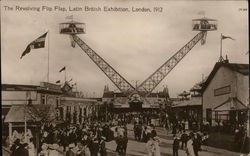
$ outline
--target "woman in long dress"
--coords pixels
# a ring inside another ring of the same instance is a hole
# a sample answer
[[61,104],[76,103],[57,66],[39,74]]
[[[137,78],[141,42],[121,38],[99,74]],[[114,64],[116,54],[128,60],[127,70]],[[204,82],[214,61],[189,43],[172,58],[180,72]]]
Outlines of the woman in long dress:
[[156,150],[153,138],[152,137],[151,135],[147,143],[146,144],[146,148],[148,152],[148,156],[154,156],[155,150]]
[[154,153],[155,151],[154,156],[161,156],[160,152],[160,148],[159,143],[160,145],[160,141],[159,137],[155,136],[157,137],[154,137],[154,143],[155,149]]
[[193,136],[194,138],[192,131],[189,135],[189,139],[187,143],[187,147],[186,150],[187,156],[195,156],[193,148]]

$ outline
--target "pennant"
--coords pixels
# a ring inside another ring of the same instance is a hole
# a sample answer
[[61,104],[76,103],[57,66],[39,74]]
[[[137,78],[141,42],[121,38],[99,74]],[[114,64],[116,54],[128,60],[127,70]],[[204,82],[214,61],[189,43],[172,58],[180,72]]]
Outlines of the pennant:
[[57,81],[56,82],[56,83],[60,83],[60,80],[59,80]]
[[59,72],[61,72],[65,70],[66,70],[66,69],[65,65]]
[[227,36],[222,35],[221,37],[222,41],[224,39],[230,38],[228,39],[236,40],[232,38],[233,37]]
[[30,53],[31,49],[33,49],[44,48],[45,46],[45,42],[46,36],[48,32],[47,32],[41,36],[29,44],[24,51],[21,56],[20,59],[22,59],[22,57],[29,53]]

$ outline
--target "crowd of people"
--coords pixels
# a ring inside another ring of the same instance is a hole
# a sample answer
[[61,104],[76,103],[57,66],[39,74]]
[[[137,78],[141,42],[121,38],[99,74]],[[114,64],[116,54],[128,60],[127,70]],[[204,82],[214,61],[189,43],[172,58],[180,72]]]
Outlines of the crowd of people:
[[[106,142],[115,141],[116,145],[114,151],[120,156],[125,156],[127,152],[128,136],[127,123],[133,123],[134,140],[145,144],[145,148],[147,149],[148,156],[160,156],[160,139],[155,128],[155,123],[153,123],[147,115],[146,117],[141,114],[123,114],[118,115],[110,122],[87,122],[80,124],[44,124],[39,131],[39,137],[34,137],[29,129],[28,129],[26,134],[22,133],[13,132],[13,136],[11,138],[11,156],[56,156],[60,155],[73,156],[107,156]],[[166,128],[166,134],[174,137],[173,138],[172,148],[174,156],[178,156],[178,149],[185,150],[188,156],[198,156],[202,144],[206,144],[211,128],[209,122],[204,122],[198,126],[195,122],[191,123],[187,120],[170,120],[166,114],[163,125],[158,125]],[[235,132],[235,142],[240,145],[241,139],[245,136],[242,132],[245,128],[239,127]]]
[[67,156],[107,156],[106,143],[110,141],[115,140],[116,144],[117,144],[116,151],[120,156],[126,155],[126,150],[128,141],[126,124],[120,122],[112,123],[108,123],[92,122],[92,123],[70,126],[47,124],[43,125],[40,130],[39,143],[38,147],[34,146],[36,142],[33,136],[28,134],[32,132],[26,133],[27,140],[24,139],[24,134],[19,134],[15,131],[12,138],[13,142],[10,149],[12,156],[36,156],[36,149],[39,156],[56,156],[64,154]]

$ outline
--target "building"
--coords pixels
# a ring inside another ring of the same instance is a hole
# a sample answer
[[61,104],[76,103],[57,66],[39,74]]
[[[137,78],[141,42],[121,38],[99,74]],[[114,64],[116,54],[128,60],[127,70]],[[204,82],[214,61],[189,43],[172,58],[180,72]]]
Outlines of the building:
[[89,99],[77,97],[72,97],[62,96],[61,99],[61,103],[59,109],[60,113],[60,117],[61,115],[63,121],[68,121],[69,123],[78,124],[88,121],[93,120],[98,118],[98,114],[100,102],[94,99]]
[[193,86],[190,90],[190,92],[188,92],[184,91],[184,92],[179,94],[179,99],[173,101],[173,105],[172,108],[176,114],[178,120],[188,120],[191,125],[192,122],[196,122],[198,123],[202,122],[202,103],[201,88],[204,81],[201,81]]
[[[53,122],[55,123],[68,121],[68,123],[77,124],[81,123],[89,118],[92,119],[96,118],[98,115],[98,110],[99,102],[94,99],[87,99],[83,97],[77,92],[73,92],[71,86],[66,82],[63,86],[50,83],[46,82],[41,82],[40,85],[30,85],[8,84],[2,84],[2,110],[3,134],[5,136],[12,134],[13,130],[17,130],[19,132],[25,131],[25,127],[31,129],[35,127],[38,122],[42,118],[47,120],[45,121]],[[24,125],[27,123],[27,126]]]
[[217,62],[214,67],[212,71],[209,75],[202,88],[203,110],[203,119],[209,122],[212,126],[216,125],[216,122],[225,121],[223,122],[232,128],[239,124],[246,123],[247,119],[247,111],[249,107],[249,64],[244,64],[230,63],[227,59],[223,62]]
[[[21,132],[26,130],[23,128],[34,128],[36,123],[35,122],[42,116],[38,116],[39,112],[44,111],[51,115],[43,116],[45,117],[52,118],[56,116],[53,112],[60,104],[60,97],[62,93],[60,86],[53,84],[45,82],[41,82],[39,86],[37,85],[30,85],[8,84],[2,84],[2,112],[3,132],[5,136],[12,134],[13,129]],[[24,127],[25,123],[27,123],[27,127]],[[44,105],[46,107],[40,107]]]
[[127,95],[123,93],[119,92],[109,91],[108,87],[106,86],[105,86],[103,95],[102,100],[103,103],[107,104],[112,107],[112,112],[117,113],[122,112],[126,112],[148,110],[156,110],[161,108],[165,108],[168,103],[169,97],[169,95],[167,87],[164,88],[163,91],[155,93],[151,93],[146,97],[141,96],[137,93],[131,94],[132,95]]

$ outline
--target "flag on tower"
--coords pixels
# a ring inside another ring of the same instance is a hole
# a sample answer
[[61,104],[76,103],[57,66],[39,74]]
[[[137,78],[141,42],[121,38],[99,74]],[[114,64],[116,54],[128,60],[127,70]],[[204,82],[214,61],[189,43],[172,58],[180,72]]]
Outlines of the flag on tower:
[[21,60],[22,58],[22,57],[29,53],[31,50],[32,49],[44,48],[45,46],[45,42],[46,36],[48,32],[46,32],[46,33],[39,37],[35,40],[30,43],[26,48],[22,54],[20,58]]
[[236,40],[232,38],[233,37],[227,36],[222,35],[221,37],[222,41],[224,39],[230,38],[228,39]]
[[65,65],[59,72],[61,72],[65,70],[66,70],[66,69]]
[[56,82],[56,83],[60,83],[60,80],[59,80],[57,81]]

